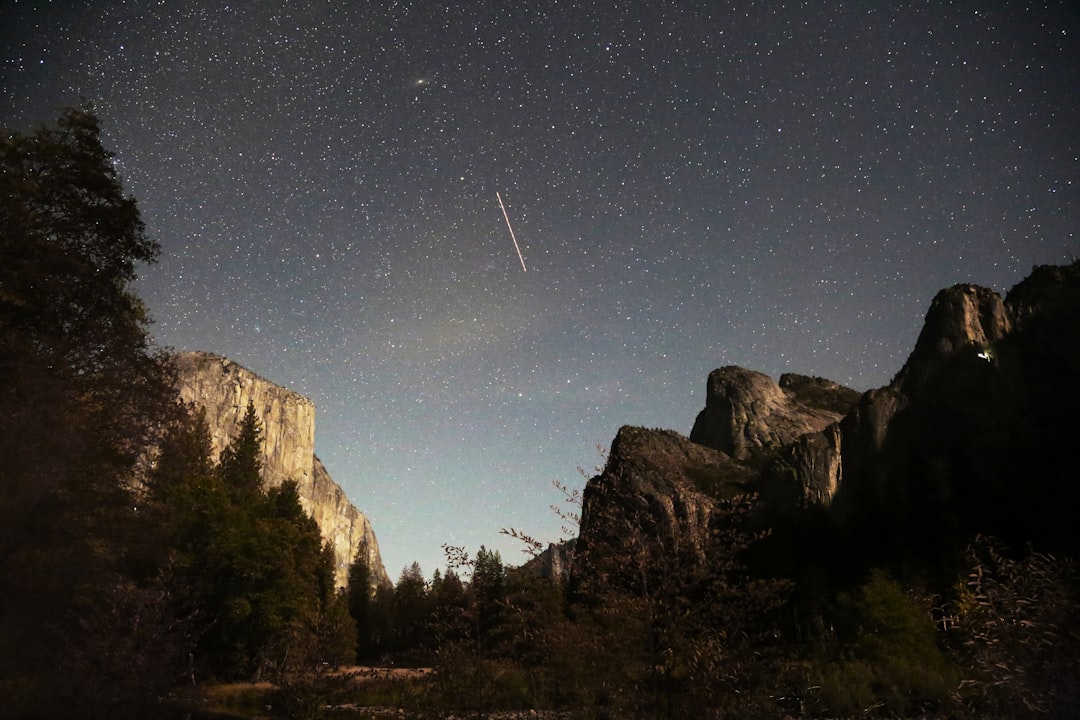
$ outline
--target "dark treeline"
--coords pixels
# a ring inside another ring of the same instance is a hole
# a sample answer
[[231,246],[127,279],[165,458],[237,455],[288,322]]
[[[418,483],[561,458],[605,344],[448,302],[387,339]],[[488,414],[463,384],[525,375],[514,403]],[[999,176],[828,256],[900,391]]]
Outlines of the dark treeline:
[[66,110],[55,126],[24,135],[4,130],[0,143],[0,541],[0,717],[143,717],[175,688],[210,678],[292,677],[298,667],[353,659],[356,632],[343,594],[334,589],[332,557],[313,520],[303,512],[293,483],[264,491],[260,469],[261,431],[254,408],[249,407],[239,435],[216,463],[211,461],[208,431],[202,419],[179,402],[168,356],[150,344],[146,309],[130,289],[138,263],[154,263],[160,248],[146,236],[134,199],[127,197],[100,141],[98,121],[88,106]]
[[[1076,567],[1070,560],[1032,551],[1015,552],[984,536],[973,538],[952,582],[943,586],[910,567],[871,568],[854,580],[829,576],[824,566],[805,568],[798,581],[755,571],[752,550],[769,534],[754,528],[752,497],[740,496],[721,501],[710,537],[701,547],[679,547],[652,526],[644,508],[611,517],[608,538],[599,538],[572,558],[577,568],[569,580],[553,580],[528,568],[505,568],[498,554],[482,549],[474,558],[457,548],[448,548],[449,566],[426,583],[417,564],[403,570],[395,588],[370,589],[365,583],[350,584],[350,605],[358,625],[359,661],[433,667],[434,674],[411,696],[396,695],[397,702],[424,718],[448,712],[481,717],[498,710],[556,709],[581,718],[782,717],[951,717],[956,718],[1073,717],[1077,706],[1080,635],[1072,624],[1078,607]],[[367,577],[362,563],[353,566],[353,579]]]
[[[255,407],[248,407],[238,435],[215,461],[203,416],[179,402],[167,354],[150,344],[146,310],[130,289],[138,264],[155,262],[160,248],[146,235],[133,199],[124,194],[89,107],[66,110],[55,126],[24,135],[4,130],[0,142],[0,718],[159,717],[166,707],[189,702],[209,681],[268,680],[276,688],[258,710],[289,718],[318,717],[335,701],[363,704],[365,686],[334,670],[349,663],[433,667],[434,674],[392,694],[392,703],[416,716],[483,715],[496,710],[555,709],[578,718],[834,716],[1074,717],[1080,664],[1075,565],[1069,560],[972,536],[962,559],[944,575],[914,566],[866,567],[838,578],[826,561],[780,572],[768,558],[768,532],[752,524],[753,500],[745,496],[718,498],[707,536],[691,545],[664,531],[633,494],[594,507],[619,508],[576,554],[571,578],[551,579],[527,568],[507,568],[497,552],[447,547],[447,566],[427,581],[416,564],[403,570],[394,587],[376,587],[361,550],[344,589],[335,588],[332,554],[301,507],[294,483],[265,489],[260,464],[262,433]],[[578,521],[582,495],[565,493],[574,507],[562,516]]]

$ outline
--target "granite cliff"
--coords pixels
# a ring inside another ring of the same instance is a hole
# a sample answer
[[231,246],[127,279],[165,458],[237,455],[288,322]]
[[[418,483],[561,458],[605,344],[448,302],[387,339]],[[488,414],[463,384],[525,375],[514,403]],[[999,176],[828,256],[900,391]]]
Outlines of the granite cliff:
[[791,374],[783,376],[779,384],[761,373],[729,365],[711,372],[707,382],[705,408],[699,413],[689,439],[672,431],[623,426],[613,442],[603,472],[588,481],[584,494],[578,550],[581,555],[618,551],[623,535],[645,529],[654,539],[651,548],[702,557],[718,506],[718,500],[757,490],[762,467],[784,448],[801,438],[835,424],[858,399],[858,392],[824,379]]
[[786,448],[764,472],[760,488],[763,497],[784,514],[808,505],[826,509],[832,525],[841,528],[868,552],[887,556],[947,554],[974,532],[990,533],[1012,542],[1036,542],[1042,547],[1074,552],[1079,549],[1069,516],[1080,497],[1072,449],[1079,424],[1073,410],[1080,399],[1080,262],[1067,267],[1038,268],[1004,297],[988,289],[966,283],[940,291],[932,302],[913,352],[889,385],[863,394],[854,410],[836,424],[804,436]]
[[862,394],[820,378],[786,375],[777,384],[763,374],[736,367],[718,368],[709,377],[705,404],[688,439],[669,431],[623,428],[613,442],[605,470],[586,484],[578,550],[601,547],[614,539],[632,516],[672,547],[701,544],[716,498],[748,490],[760,495],[760,521],[791,531],[782,534],[790,557],[820,551],[841,554],[850,568],[873,562],[948,558],[977,531],[1075,554],[1080,546],[1070,520],[1080,496],[1072,448],[1079,428],[1074,409],[1080,404],[1080,261],[1067,267],[1040,267],[1003,297],[987,288],[965,284],[942,290],[933,300],[911,355],[889,385]]
[[564,581],[569,578],[576,552],[577,538],[573,537],[556,543],[549,543],[545,549],[537,554],[520,567],[529,575],[560,581]]
[[382,561],[375,533],[366,517],[352,505],[342,488],[336,484],[314,452],[315,406],[308,398],[279,386],[222,357],[202,352],[185,352],[174,356],[181,399],[204,409],[210,431],[212,456],[215,460],[234,437],[249,402],[253,403],[263,427],[263,479],[269,488],[288,480],[296,481],[302,506],[316,520],[324,539],[334,545],[338,584],[343,586],[347,579],[348,567],[361,547],[366,550],[374,584],[389,585],[390,581]]
[[859,393],[827,380],[792,374],[782,375],[779,385],[765,374],[733,366],[713,370],[708,379],[705,408],[699,413],[690,435],[693,442],[715,448],[736,459],[745,460],[757,451],[789,444],[807,433],[819,431],[841,419],[857,401]]
[[576,584],[598,582],[603,585],[630,586],[638,569],[674,562],[675,557],[691,557],[702,562],[715,506],[714,498],[699,489],[696,479],[722,474],[726,466],[734,467],[733,461],[721,452],[693,443],[675,432],[624,426],[618,431],[603,471],[588,482],[584,491],[578,541],[570,576]]

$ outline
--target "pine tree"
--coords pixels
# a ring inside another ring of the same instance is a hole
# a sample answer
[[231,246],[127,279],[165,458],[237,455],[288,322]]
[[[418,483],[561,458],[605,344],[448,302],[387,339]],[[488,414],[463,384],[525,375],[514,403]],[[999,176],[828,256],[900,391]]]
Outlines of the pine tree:
[[[4,588],[4,610],[0,615],[0,695],[23,702],[4,711],[48,714],[95,681],[86,673],[105,670],[105,658],[93,662],[94,638],[109,635],[100,627],[86,627],[87,617],[106,623],[124,616],[109,611],[119,600],[107,587],[141,590],[130,583],[127,548],[137,525],[135,493],[143,454],[168,416],[175,396],[166,360],[150,346],[147,311],[129,287],[137,264],[154,262],[159,246],[147,237],[134,200],[126,195],[101,141],[98,120],[86,106],[65,111],[54,128],[42,128],[29,135],[0,130],[0,518],[0,587]],[[77,668],[62,662],[77,652],[91,659]],[[122,681],[114,689],[115,698],[126,697]],[[95,712],[88,701],[81,710]]]
[[487,643],[502,619],[502,605],[506,592],[506,572],[499,551],[489,551],[482,545],[476,556],[470,588],[476,613],[477,641],[482,644]]
[[249,401],[237,436],[222,453],[219,463],[219,474],[233,501],[239,504],[250,502],[259,497],[263,488],[261,455],[263,438],[262,427],[255,410],[253,402]]
[[[261,431],[253,405],[249,404],[240,430],[212,471],[196,460],[161,467],[152,487],[164,506],[163,513],[181,587],[189,589],[185,597],[191,611],[204,620],[199,642],[200,668],[220,677],[259,677],[267,668],[278,674],[298,670],[297,664],[328,653],[335,662],[341,660],[338,639],[325,634],[341,630],[337,622],[344,607],[334,588],[334,562],[332,548],[323,544],[317,523],[303,510],[295,481],[287,481],[264,492],[261,486]],[[196,437],[180,437],[162,451],[162,461],[202,446]],[[355,632],[348,628],[346,643],[355,647]],[[197,427],[191,433],[203,435]]]
[[347,606],[357,630],[357,644],[355,650],[355,655],[358,662],[363,658],[369,657],[372,642],[371,611],[373,596],[371,581],[371,572],[366,545],[361,545],[349,569],[347,591]]
[[403,569],[394,590],[394,649],[400,653],[415,653],[423,649],[427,639],[430,613],[427,590],[422,571],[418,563],[414,562],[408,567]]

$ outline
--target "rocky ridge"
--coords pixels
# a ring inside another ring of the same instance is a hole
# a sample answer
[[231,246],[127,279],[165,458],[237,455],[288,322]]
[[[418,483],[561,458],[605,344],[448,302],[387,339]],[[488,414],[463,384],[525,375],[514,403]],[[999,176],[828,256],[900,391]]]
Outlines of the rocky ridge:
[[768,523],[794,522],[807,529],[805,517],[818,518],[810,533],[842,534],[845,551],[868,558],[945,557],[975,532],[991,532],[1008,541],[1037,541],[1044,547],[1075,552],[1080,549],[1068,515],[1080,499],[1080,487],[1069,451],[1079,425],[1072,410],[1080,400],[1080,261],[1067,267],[1038,268],[1004,298],[992,290],[964,283],[941,291],[933,300],[910,357],[889,385],[862,394],[820,378],[784,376],[779,384],[760,373],[736,367],[715,369],[708,378],[706,405],[696,419],[689,440],[671,431],[622,428],[613,443],[605,469],[587,483],[578,547],[586,549],[619,532],[619,523],[647,508],[653,530],[676,544],[701,543],[715,497],[745,490],[757,492]]
[[236,435],[249,401],[253,404],[263,427],[263,476],[266,487],[275,487],[288,480],[296,481],[302,506],[316,521],[325,540],[335,547],[336,579],[339,586],[346,585],[349,566],[360,550],[365,548],[374,585],[389,585],[390,581],[382,561],[376,536],[370,522],[349,500],[342,488],[334,482],[314,451],[315,406],[308,398],[279,386],[223,357],[203,352],[184,352],[174,356],[181,399],[204,409],[210,432],[212,457],[215,461]]
[[799,438],[764,472],[761,493],[784,512],[811,505],[826,509],[833,523],[896,552],[947,552],[951,543],[979,531],[1021,541],[1038,540],[1054,548],[1076,546],[1062,532],[1069,524],[1061,508],[1072,506],[1078,498],[1075,467],[1066,448],[1078,425],[1070,410],[1080,396],[1080,264],[1057,268],[1038,268],[1004,298],[987,288],[961,283],[935,295],[911,355],[890,385],[864,393],[854,410],[835,425]]

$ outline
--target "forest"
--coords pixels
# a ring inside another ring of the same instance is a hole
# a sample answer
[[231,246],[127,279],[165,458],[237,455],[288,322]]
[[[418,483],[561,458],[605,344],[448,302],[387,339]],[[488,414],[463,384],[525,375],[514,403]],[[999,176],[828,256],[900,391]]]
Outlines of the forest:
[[[1076,717],[1080,712],[1080,641],[1077,564],[1064,554],[971,533],[945,568],[903,563],[793,573],[767,559],[773,531],[754,522],[755,495],[719,493],[710,535],[696,547],[673,546],[635,509],[607,518],[607,542],[564,546],[574,570],[554,577],[535,562],[511,568],[496,551],[446,546],[446,565],[427,578],[417,564],[403,569],[393,586],[378,586],[359,552],[345,588],[335,587],[333,557],[290,483],[267,490],[260,474],[262,431],[255,409],[249,405],[239,435],[215,462],[204,418],[178,400],[168,353],[150,340],[148,311],[131,289],[139,265],[155,262],[160,252],[111,163],[91,106],[66,109],[54,127],[0,134],[0,596],[0,718],[104,717],[505,717],[532,712],[567,718]],[[583,496],[557,485],[556,506],[572,537],[582,519]],[[545,548],[522,532],[508,529],[535,556]]]

